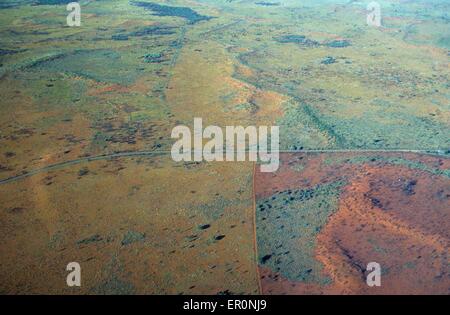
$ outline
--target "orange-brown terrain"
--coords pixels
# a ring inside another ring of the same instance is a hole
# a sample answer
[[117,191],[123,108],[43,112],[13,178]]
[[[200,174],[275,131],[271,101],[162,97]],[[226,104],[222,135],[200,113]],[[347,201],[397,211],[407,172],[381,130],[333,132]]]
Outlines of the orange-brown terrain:
[[[11,294],[202,294],[254,294],[258,292],[253,241],[253,200],[251,190],[251,165],[246,163],[233,165],[219,164],[175,164],[166,156],[138,158],[119,158],[106,161],[92,161],[45,172],[13,182],[3,184],[0,194],[2,202],[0,235],[2,239],[0,268],[1,292]],[[66,265],[72,261],[80,262],[82,274],[82,286],[70,288],[66,284]]]
[[[450,213],[450,161],[444,158],[411,154],[380,153],[376,154],[339,153],[283,154],[283,166],[276,175],[257,172],[255,178],[257,205],[272,196],[288,191],[314,189],[338,181],[342,181],[333,213],[324,220],[325,224],[321,226],[312,245],[303,243],[300,237],[292,248],[303,252],[307,246],[312,246],[313,261],[310,266],[298,262],[294,256],[289,265],[297,264],[299,274],[306,267],[319,270],[320,276],[301,279],[288,278],[288,266],[279,261],[267,266],[270,261],[279,259],[279,250],[273,247],[272,257],[260,265],[261,280],[263,293],[270,294],[448,294],[450,287],[449,275]],[[368,262],[378,262],[382,268],[381,287],[370,287],[366,285],[367,267]],[[292,222],[293,228],[301,234],[303,222]],[[260,233],[258,237],[258,245],[266,242],[266,234]],[[322,206],[318,200],[312,207],[320,215]],[[261,211],[257,213],[258,223],[265,214]],[[293,234],[287,232],[283,237],[288,240]],[[259,257],[268,254],[259,248]],[[321,284],[320,277],[328,278]],[[301,172],[293,168],[301,166]]]
[[[67,25],[67,0],[1,0],[0,5],[0,283],[0,294],[306,294],[449,293],[449,232],[450,80],[448,15],[450,4],[448,0],[381,0],[383,26],[368,26],[366,2],[342,0],[287,0],[265,1],[243,0],[81,0],[81,26]],[[260,173],[258,164],[247,162],[173,162],[171,130],[180,125],[191,127],[195,118],[201,118],[205,126],[279,126],[279,149],[283,152],[280,169],[275,173]],[[367,262],[382,264],[382,287],[368,287],[365,283]],[[70,261],[81,265],[81,287],[69,287],[66,283]]]

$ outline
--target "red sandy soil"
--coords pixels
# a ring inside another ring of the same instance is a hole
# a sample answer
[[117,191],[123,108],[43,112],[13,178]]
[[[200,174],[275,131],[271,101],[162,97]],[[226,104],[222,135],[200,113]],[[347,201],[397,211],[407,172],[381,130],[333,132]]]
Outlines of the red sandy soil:
[[[283,165],[276,174],[256,172],[255,177],[255,194],[257,199],[269,196],[275,192],[288,189],[309,188],[322,183],[327,183],[346,178],[347,183],[342,189],[339,200],[338,210],[330,216],[326,225],[321,231],[316,240],[315,258],[323,266],[324,275],[333,280],[330,285],[320,286],[318,284],[290,281],[266,268],[259,267],[263,294],[448,294],[450,286],[448,261],[450,230],[449,212],[450,208],[450,178],[401,165],[381,164],[377,162],[360,164],[342,163],[338,165],[328,165],[323,163],[325,158],[333,156],[323,154],[317,155],[296,154],[283,156]],[[437,157],[411,154],[403,154],[401,158],[423,163],[432,168],[442,170],[450,167],[449,160]],[[369,287],[366,283],[366,267],[369,262],[378,262],[382,269],[382,280],[381,287]],[[304,170],[294,171],[290,166],[298,161],[304,165]]]

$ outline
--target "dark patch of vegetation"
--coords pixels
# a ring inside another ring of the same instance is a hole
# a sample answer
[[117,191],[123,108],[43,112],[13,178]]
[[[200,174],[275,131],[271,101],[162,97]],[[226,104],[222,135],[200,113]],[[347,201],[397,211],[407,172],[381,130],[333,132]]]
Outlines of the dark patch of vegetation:
[[10,55],[25,51],[25,49],[19,50],[2,49],[0,47],[0,56]]
[[371,201],[372,205],[378,208],[384,209],[383,208],[383,206],[380,200],[376,198],[371,198]]
[[84,245],[96,242],[102,241],[103,239],[99,234],[95,234],[95,235],[89,237],[85,239],[81,240],[76,243],[79,245]]
[[204,230],[210,228],[210,224],[205,224],[198,227],[202,230]]
[[59,59],[61,59],[69,55],[70,54],[64,53],[59,53],[52,55],[43,57],[26,64],[21,68],[24,69],[29,69],[43,65],[49,62],[55,61]]
[[323,64],[329,65],[330,64],[336,63],[336,59],[330,56],[328,56],[324,58],[321,62]]
[[[303,202],[304,201],[309,200],[315,197],[315,193],[314,189],[307,189],[303,190],[300,189],[296,190],[290,190],[279,192],[275,195],[271,197],[271,201],[276,201],[283,204],[285,206],[297,201]],[[267,199],[266,202],[258,205],[260,211],[268,210],[272,209],[272,206]]]
[[87,167],[83,167],[83,168],[79,170],[78,175],[80,176],[84,176],[88,174],[89,173],[89,169]]
[[342,48],[347,47],[351,45],[350,41],[346,40],[335,40],[324,43],[320,43],[314,40],[310,39],[303,35],[289,34],[288,35],[284,35],[276,37],[275,40],[280,43],[293,43],[304,47],[308,47],[325,46],[332,48]]
[[13,35],[49,35],[50,33],[51,32],[35,30],[27,31],[17,31],[12,29],[8,29],[9,32]]
[[261,258],[261,263],[264,264],[273,256],[269,254],[264,256]]
[[124,34],[114,34],[116,35],[112,35],[111,38],[113,40],[124,41],[128,40],[128,35]]
[[289,34],[290,35],[285,35],[275,38],[276,41],[280,43],[294,43],[303,46],[308,47],[312,47],[317,46],[320,44],[318,42],[307,38],[303,35],[299,35]]
[[124,237],[121,243],[122,246],[125,246],[136,242],[143,241],[145,238],[145,234],[143,233],[138,232],[134,231],[128,231]]
[[6,9],[13,8],[29,4],[33,4],[33,0],[4,0],[0,1],[0,9]]
[[166,61],[166,59],[162,53],[149,53],[151,54],[146,54],[143,58],[146,63],[160,63]]
[[342,48],[346,47],[351,46],[351,43],[347,40],[334,40],[324,44],[328,47],[335,48]]
[[152,36],[160,36],[176,34],[176,30],[175,32],[176,27],[164,26],[147,26],[134,31],[128,33],[124,33],[123,34],[124,30],[121,30],[122,33],[112,35],[111,39],[114,40],[120,40],[124,41],[129,39],[129,37],[140,37],[149,35]]
[[414,190],[417,183],[417,180],[410,180],[412,181],[408,181],[403,190],[406,195],[414,195],[415,193],[415,191]]
[[258,5],[265,6],[278,6],[281,4],[278,2],[257,2],[254,4]]
[[128,36],[135,36],[137,37],[149,35],[171,35],[176,33],[174,29],[176,29],[175,27],[163,26],[148,26],[133,32],[129,32]]
[[41,5],[60,5],[67,4],[75,1],[71,0],[38,0],[34,2],[36,3],[34,4]]
[[207,21],[211,19],[212,17],[201,15],[195,11],[188,7],[177,7],[171,6],[161,5],[154,3],[148,2],[134,1],[129,2],[134,6],[142,7],[147,10],[154,11],[153,15],[160,16],[174,16],[184,18],[188,20],[189,24],[194,24],[204,20]]
[[217,240],[221,240],[226,237],[224,236],[226,235],[217,235],[217,237],[216,235],[214,239]]

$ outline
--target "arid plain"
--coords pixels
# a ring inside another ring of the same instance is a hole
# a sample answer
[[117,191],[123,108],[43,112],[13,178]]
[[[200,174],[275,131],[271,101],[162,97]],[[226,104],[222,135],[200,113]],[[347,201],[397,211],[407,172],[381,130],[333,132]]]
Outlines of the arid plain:
[[[137,1],[81,0],[81,27],[69,27],[66,23],[66,0],[5,0],[0,5],[0,253],[0,294],[17,294],[450,294],[449,246],[450,242],[450,65],[450,4],[443,0],[378,1],[382,10],[382,27],[367,26],[367,1],[305,1],[283,0],[264,1],[200,0]],[[280,126],[281,169],[274,173],[261,173],[257,164],[249,162],[174,162],[171,158],[171,129],[180,124],[191,126],[195,117],[201,117],[205,125]],[[366,286],[367,264],[373,260],[382,265],[382,287]],[[66,286],[67,264],[74,261],[82,266],[82,287]]]

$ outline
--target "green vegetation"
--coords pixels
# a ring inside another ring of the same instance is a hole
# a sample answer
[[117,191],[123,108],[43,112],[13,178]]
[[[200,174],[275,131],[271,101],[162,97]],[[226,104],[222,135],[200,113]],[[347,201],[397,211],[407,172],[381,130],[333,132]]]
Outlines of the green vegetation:
[[328,284],[331,280],[321,275],[322,266],[315,261],[315,252],[316,237],[325,225],[329,217],[337,208],[339,193],[342,182],[320,185],[308,190],[288,190],[279,192],[267,198],[258,201],[257,208],[257,232],[260,263],[268,267],[275,272],[280,272],[284,278],[294,281],[311,282],[321,284]]

